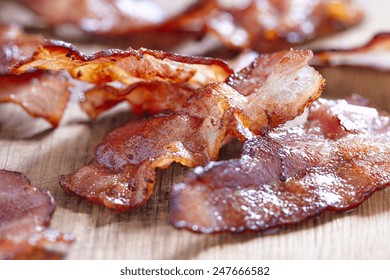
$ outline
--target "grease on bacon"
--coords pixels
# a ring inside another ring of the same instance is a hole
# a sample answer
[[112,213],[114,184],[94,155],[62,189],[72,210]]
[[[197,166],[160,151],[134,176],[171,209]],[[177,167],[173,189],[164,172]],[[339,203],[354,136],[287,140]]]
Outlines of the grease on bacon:
[[[389,114],[379,112],[373,108],[349,104],[345,100],[329,101],[321,99],[311,107],[307,122],[299,126],[291,127],[278,127],[262,137],[255,137],[244,143],[242,156],[238,159],[211,163],[205,167],[198,167],[181,182],[172,188],[171,195],[170,221],[176,227],[204,233],[253,231],[263,231],[295,224],[314,216],[325,210],[344,211],[355,208],[367,199],[374,192],[390,186],[390,118]],[[353,98],[361,104],[361,99]]]

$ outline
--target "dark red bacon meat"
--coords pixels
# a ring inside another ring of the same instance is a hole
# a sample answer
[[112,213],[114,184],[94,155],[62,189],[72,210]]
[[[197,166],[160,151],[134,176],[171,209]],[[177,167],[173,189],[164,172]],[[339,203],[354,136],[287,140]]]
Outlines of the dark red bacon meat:
[[141,122],[134,122],[112,131],[96,149],[94,158],[89,165],[82,168],[74,174],[61,177],[61,186],[66,190],[92,201],[100,203],[109,208],[123,211],[145,204],[152,193],[155,181],[155,168],[167,168],[174,161],[187,166],[194,167],[216,159],[225,136],[231,134],[243,140],[261,132],[266,128],[275,126],[296,117],[320,95],[324,82],[320,74],[306,64],[312,56],[311,51],[300,51],[289,51],[261,56],[250,66],[230,78],[228,83],[214,83],[197,90],[184,105],[182,110],[167,115],[157,116]]
[[204,168],[198,167],[184,179],[183,183],[174,186],[171,192],[170,222],[176,227],[203,233],[261,231],[295,224],[314,216],[325,210],[342,211],[353,209],[363,202],[374,192],[390,186],[390,114],[381,113],[373,108],[349,104],[345,100],[327,101],[322,99],[312,105],[307,123],[294,127],[278,127],[262,137],[254,137],[245,143],[241,157],[237,159],[211,163]]
[[0,170],[0,259],[53,259],[63,258],[75,238],[69,234],[63,234],[49,228],[50,221],[55,208],[53,199],[47,191],[40,190],[31,186],[29,181],[22,173]]

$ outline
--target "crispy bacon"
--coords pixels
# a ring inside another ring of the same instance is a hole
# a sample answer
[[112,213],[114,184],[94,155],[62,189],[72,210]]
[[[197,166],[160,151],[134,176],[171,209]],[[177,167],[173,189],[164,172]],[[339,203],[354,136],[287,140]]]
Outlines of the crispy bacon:
[[0,259],[44,259],[63,258],[75,238],[69,234],[63,234],[49,228],[50,221],[55,208],[54,201],[49,192],[32,187],[29,181],[22,173],[0,170]]
[[166,24],[166,29],[195,30],[203,29],[204,32],[213,34],[228,47],[241,49],[250,48],[260,52],[268,52],[287,48],[288,46],[300,44],[315,37],[338,31],[357,24],[363,19],[363,12],[350,0],[325,0],[319,1],[303,0],[250,0],[242,2],[221,0],[202,0],[194,7],[179,17],[172,20]]
[[318,66],[350,66],[372,68],[377,70],[388,71],[390,70],[390,33],[379,33],[372,38],[369,42],[362,46],[349,49],[340,49],[317,51],[313,60],[312,59],[312,64]]
[[211,58],[182,56],[171,53],[150,50],[142,48],[138,50],[134,50],[130,48],[126,51],[114,49],[102,51],[89,55],[82,54],[75,46],[65,42],[53,40],[48,40],[37,48],[36,52],[29,58],[21,62],[14,66],[11,72],[14,74],[22,74],[31,69],[60,70],[67,70],[73,78],[90,83],[101,85],[106,83],[115,81],[127,86],[140,81],[165,81],[176,84],[186,84],[191,87],[196,88],[217,81],[224,81],[232,72],[228,65],[221,60]]
[[380,113],[376,109],[349,104],[344,100],[332,101],[321,100],[311,107],[308,121],[301,126],[277,128],[263,137],[254,137],[245,143],[241,157],[237,159],[211,163],[204,168],[198,167],[184,179],[184,182],[174,186],[171,192],[170,222],[176,227],[203,233],[261,231],[295,224],[314,216],[325,210],[342,211],[353,209],[363,202],[374,192],[390,186],[390,114]]
[[184,56],[145,49],[134,50],[130,49],[125,51],[112,49],[89,55],[82,54],[75,46],[59,41],[45,41],[31,57],[13,67],[12,73],[21,74],[32,69],[38,69],[62,71],[68,71],[73,79],[91,84],[92,88],[85,92],[82,108],[92,117],[96,117],[101,112],[124,100],[128,101],[135,109],[138,114],[144,112],[155,113],[165,109],[176,109],[181,107],[194,90],[213,82],[221,82],[226,80],[232,72],[228,65],[220,59]]
[[[321,76],[306,64],[313,54],[309,51],[301,50],[299,51],[287,51],[270,55],[262,55],[249,67],[230,78],[228,83],[214,83],[197,90],[184,105],[182,110],[168,115],[158,116],[145,121],[132,123],[112,131],[96,149],[94,158],[90,164],[71,175],[63,176],[60,183],[64,189],[94,202],[100,203],[109,208],[124,211],[144,204],[153,192],[156,168],[165,168],[175,161],[187,166],[194,167],[216,159],[223,140],[227,134],[232,134],[243,140],[263,131],[266,127],[273,127],[293,118],[321,94],[324,81]],[[233,88],[241,89],[241,94]]]

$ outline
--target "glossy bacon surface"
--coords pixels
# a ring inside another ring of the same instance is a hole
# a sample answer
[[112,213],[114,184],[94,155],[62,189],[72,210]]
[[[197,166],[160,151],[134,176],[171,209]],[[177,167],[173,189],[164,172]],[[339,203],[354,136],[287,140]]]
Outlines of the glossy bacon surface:
[[254,137],[245,143],[242,155],[239,159],[211,163],[204,168],[198,167],[184,179],[183,183],[175,185],[171,192],[170,221],[176,227],[204,233],[256,231],[261,231],[295,224],[314,216],[325,210],[342,211],[353,209],[363,202],[374,192],[390,186],[390,119],[388,114],[383,114],[372,108],[350,104],[343,100],[335,101],[320,100],[312,106],[307,123],[294,127],[279,127],[262,137]]
[[[197,90],[184,105],[182,110],[168,115],[158,116],[142,122],[131,123],[108,134],[103,143],[99,145],[90,164],[82,168],[74,174],[61,177],[61,185],[64,189],[92,201],[100,203],[109,208],[124,211],[144,204],[153,192],[156,168],[165,168],[175,161],[187,166],[194,167],[216,159],[223,140],[229,133],[243,140],[257,133],[261,133],[266,128],[275,126],[293,118],[321,94],[324,81],[320,75],[306,64],[312,55],[310,51],[288,51],[282,53],[260,56],[250,67],[231,77],[228,83],[214,83]],[[241,95],[233,87],[243,90]],[[253,82],[258,86],[254,91]]]
[[75,238],[68,234],[62,234],[54,230],[48,229],[50,221],[55,208],[53,199],[47,191],[40,190],[31,186],[30,182],[22,173],[0,170],[0,259],[45,259],[60,258],[66,253]]

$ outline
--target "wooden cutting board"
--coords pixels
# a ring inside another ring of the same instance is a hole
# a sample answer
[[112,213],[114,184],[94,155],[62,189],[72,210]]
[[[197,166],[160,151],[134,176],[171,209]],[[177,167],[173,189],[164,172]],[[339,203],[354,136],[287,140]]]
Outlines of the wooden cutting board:
[[[57,208],[52,223],[52,227],[64,232],[73,232],[77,239],[67,258],[72,259],[390,259],[390,189],[376,193],[369,200],[352,212],[342,214],[326,212],[313,219],[277,233],[269,234],[236,234],[202,235],[174,229],[167,221],[167,214],[169,202],[169,190],[173,183],[180,181],[187,170],[178,164],[159,172],[155,193],[145,206],[130,212],[118,214],[99,206],[83,201],[68,194],[59,187],[58,181],[61,174],[69,174],[87,163],[92,157],[94,149],[107,132],[131,119],[128,108],[124,105],[106,113],[93,123],[83,115],[76,103],[71,103],[60,126],[53,130],[45,122],[28,117],[26,113],[12,104],[0,104],[0,168],[22,172],[28,176],[34,186],[50,190],[56,200]],[[355,92],[368,97],[380,108],[390,111],[390,74],[368,70],[348,68],[320,69],[327,81],[327,89],[323,97],[342,97]],[[337,45],[345,38],[349,41],[368,38],[376,29],[372,27],[372,21],[376,22],[382,10],[388,10],[381,1],[371,1],[374,8],[376,3],[382,7],[375,12],[375,19],[370,12],[367,23],[356,29],[333,37],[321,43]],[[221,156],[226,158],[236,155],[237,147],[229,146],[223,149]],[[390,21],[384,16],[380,22],[382,28],[387,26],[390,31]]]

